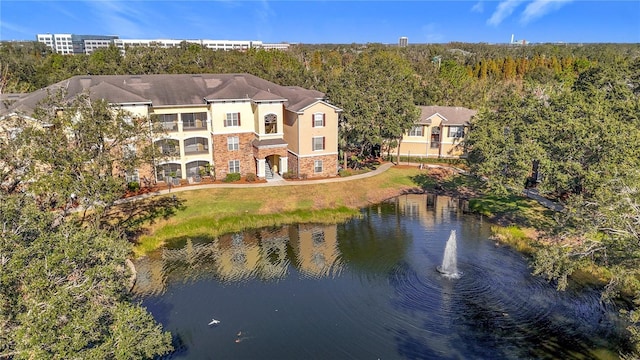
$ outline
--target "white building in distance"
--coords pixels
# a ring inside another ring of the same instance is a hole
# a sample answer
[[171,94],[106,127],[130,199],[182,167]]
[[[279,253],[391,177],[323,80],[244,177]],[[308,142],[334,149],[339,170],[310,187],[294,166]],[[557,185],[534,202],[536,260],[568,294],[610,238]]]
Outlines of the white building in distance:
[[129,46],[141,46],[167,48],[178,47],[183,42],[197,44],[205,48],[216,50],[238,50],[245,51],[252,48],[287,50],[291,44],[285,43],[263,43],[262,41],[240,40],[220,40],[198,39],[189,40],[181,39],[121,39],[117,36],[95,35],[55,34],[37,34],[37,41],[45,44],[55,52],[62,54],[90,54],[97,49],[101,48],[105,48],[113,45],[117,47],[124,53]]

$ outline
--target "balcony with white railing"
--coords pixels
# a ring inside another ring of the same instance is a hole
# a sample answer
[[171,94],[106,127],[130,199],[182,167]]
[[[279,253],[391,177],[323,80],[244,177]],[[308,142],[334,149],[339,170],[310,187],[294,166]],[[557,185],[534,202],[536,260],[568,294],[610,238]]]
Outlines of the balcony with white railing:
[[207,116],[206,112],[201,112],[197,113],[181,113],[182,127],[183,131],[203,131],[207,130]]
[[157,141],[154,143],[156,147],[159,151],[162,156],[170,158],[175,158],[180,157],[180,146],[178,140],[170,139],[163,139]]
[[169,132],[177,132],[178,130],[178,125],[177,121],[172,121],[174,122],[161,122],[161,126],[164,131]]
[[184,151],[185,155],[189,155],[206,154],[209,152],[209,144],[208,139],[199,137],[195,137],[193,138],[189,138],[184,140]]

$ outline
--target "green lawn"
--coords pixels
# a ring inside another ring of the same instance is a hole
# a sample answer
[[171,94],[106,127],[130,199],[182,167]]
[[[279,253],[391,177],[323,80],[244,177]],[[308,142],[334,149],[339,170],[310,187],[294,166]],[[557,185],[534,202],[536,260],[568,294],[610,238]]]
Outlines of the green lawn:
[[412,178],[420,172],[418,169],[405,169],[391,168],[383,173],[368,178],[342,182],[270,187],[218,188],[182,192],[171,194],[184,202],[185,207],[169,219],[157,221],[147,227],[147,232],[138,239],[134,250],[137,257],[160,246],[192,237],[214,237],[225,233],[239,231],[250,228],[279,225],[302,222],[327,223],[337,223],[359,215],[359,209],[368,205],[379,202],[400,194],[405,190],[418,187]]
[[[227,233],[268,226],[276,226],[301,222],[320,223],[337,223],[359,215],[359,209],[385,200],[411,190],[433,191],[439,189],[449,193],[472,193],[482,185],[475,178],[457,174],[447,177],[432,178],[429,170],[420,170],[416,167],[398,166],[369,178],[340,182],[268,187],[226,188],[215,188],[174,193],[184,204],[184,208],[168,219],[164,219],[148,225],[146,233],[139,238],[134,250],[136,255],[140,256],[163,245],[170,246],[190,238],[214,237]],[[487,196],[470,200],[470,209],[505,224],[517,223],[520,227],[543,228],[550,225],[551,212],[532,200],[515,196],[499,197]]]

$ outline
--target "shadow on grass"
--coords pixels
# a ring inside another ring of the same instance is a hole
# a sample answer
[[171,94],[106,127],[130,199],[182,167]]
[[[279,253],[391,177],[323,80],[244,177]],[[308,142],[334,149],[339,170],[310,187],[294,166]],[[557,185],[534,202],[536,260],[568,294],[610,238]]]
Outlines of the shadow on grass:
[[503,196],[489,195],[481,198],[473,199],[469,202],[469,207],[471,211],[481,214],[493,219],[500,225],[505,226],[513,224],[526,227],[532,227],[538,229],[548,229],[552,227],[554,222],[553,217],[554,211],[548,209],[539,204],[537,201],[520,196],[512,195]]
[[163,248],[169,250],[183,249],[187,246],[188,242],[190,246],[197,247],[206,246],[211,244],[220,237],[204,234],[193,234],[195,235],[183,236],[179,236],[166,239]]
[[129,201],[119,205],[107,209],[107,214],[101,218],[109,219],[109,223],[104,225],[117,229],[123,229],[130,239],[134,239],[142,233],[144,225],[148,224],[160,219],[166,220],[175,215],[177,211],[185,209],[185,201],[173,195],[174,196],[164,196],[148,198],[135,201]]
[[472,176],[450,173],[445,173],[429,171],[430,172],[422,173],[409,178],[424,191],[427,192],[440,193],[465,198],[473,197],[482,191],[484,187],[484,183],[478,179]]

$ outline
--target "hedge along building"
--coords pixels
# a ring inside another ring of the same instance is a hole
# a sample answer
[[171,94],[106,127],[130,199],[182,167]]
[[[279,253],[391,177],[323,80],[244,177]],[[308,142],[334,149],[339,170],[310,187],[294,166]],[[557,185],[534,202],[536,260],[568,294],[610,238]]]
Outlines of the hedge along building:
[[242,175],[253,174],[261,178],[270,178],[274,173],[283,174],[289,172],[296,176],[311,177],[329,177],[337,175],[338,137],[338,118],[341,110],[325,101],[323,92],[298,87],[282,86],[249,74],[179,74],[175,75],[120,75],[76,76],[22,97],[7,108],[0,110],[0,116],[15,113],[30,115],[40,101],[50,93],[63,89],[67,100],[86,92],[93,99],[104,99],[114,106],[130,112],[133,117],[150,117],[164,129],[164,134],[155,138],[154,143],[164,156],[154,164],[153,174],[145,174],[161,182],[168,176],[186,179],[200,175],[204,169],[212,169],[218,180],[233,172]]

